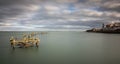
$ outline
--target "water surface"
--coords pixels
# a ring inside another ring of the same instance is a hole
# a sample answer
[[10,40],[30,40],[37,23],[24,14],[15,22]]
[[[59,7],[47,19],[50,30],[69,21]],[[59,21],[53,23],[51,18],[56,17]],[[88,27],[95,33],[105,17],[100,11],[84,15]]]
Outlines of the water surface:
[[19,38],[17,39],[21,38],[23,33],[32,33],[30,32],[0,32],[0,64],[120,64],[120,41],[119,43],[120,38],[120,34],[109,34],[95,33],[91,33],[75,31],[48,31],[48,32],[44,34],[40,34],[35,37],[37,37],[41,39],[41,41],[39,47],[39,48],[34,47],[26,48],[17,48],[14,50],[12,50],[11,46],[10,48],[10,44],[9,40],[10,36],[13,36]]

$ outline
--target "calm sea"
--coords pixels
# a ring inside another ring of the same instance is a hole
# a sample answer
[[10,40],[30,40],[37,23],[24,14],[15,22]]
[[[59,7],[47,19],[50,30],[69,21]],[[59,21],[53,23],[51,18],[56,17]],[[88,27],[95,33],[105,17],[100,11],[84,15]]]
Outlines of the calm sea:
[[15,38],[19,39],[21,38],[23,33],[24,33],[28,34],[32,32],[0,32],[0,64],[120,64],[120,34],[111,34],[95,33],[91,33],[75,31],[47,31],[44,33],[39,32],[39,33],[36,37],[40,38],[41,39],[40,43],[39,48],[34,47],[26,48],[16,48],[14,51],[10,46],[9,38],[12,36],[17,37]]

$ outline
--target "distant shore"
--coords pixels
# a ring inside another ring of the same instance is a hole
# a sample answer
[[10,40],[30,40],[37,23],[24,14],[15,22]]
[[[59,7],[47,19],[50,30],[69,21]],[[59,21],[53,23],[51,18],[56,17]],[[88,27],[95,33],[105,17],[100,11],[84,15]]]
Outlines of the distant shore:
[[111,23],[106,25],[102,24],[102,28],[94,28],[87,30],[86,31],[86,32],[90,32],[103,33],[120,33],[120,22],[113,22],[115,23]]

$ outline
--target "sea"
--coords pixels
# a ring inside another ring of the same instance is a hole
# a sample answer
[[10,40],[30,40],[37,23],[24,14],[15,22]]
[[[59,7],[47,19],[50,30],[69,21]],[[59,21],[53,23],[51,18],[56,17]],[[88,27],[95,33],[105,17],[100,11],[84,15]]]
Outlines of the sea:
[[[116,34],[98,33],[90,33],[82,31],[0,31],[0,64],[120,64],[120,34]],[[38,34],[34,37],[40,38],[40,41],[38,49],[37,47],[20,48],[16,47],[15,49],[12,49],[10,45],[10,37],[12,36],[17,39],[19,40],[20,39],[23,37],[23,34],[29,34],[33,32],[37,33]]]

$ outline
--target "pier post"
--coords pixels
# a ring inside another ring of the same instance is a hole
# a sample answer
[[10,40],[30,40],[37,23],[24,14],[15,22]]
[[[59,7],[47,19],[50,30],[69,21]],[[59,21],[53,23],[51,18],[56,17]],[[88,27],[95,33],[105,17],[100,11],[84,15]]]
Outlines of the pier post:
[[102,25],[102,30],[104,27],[104,22]]

